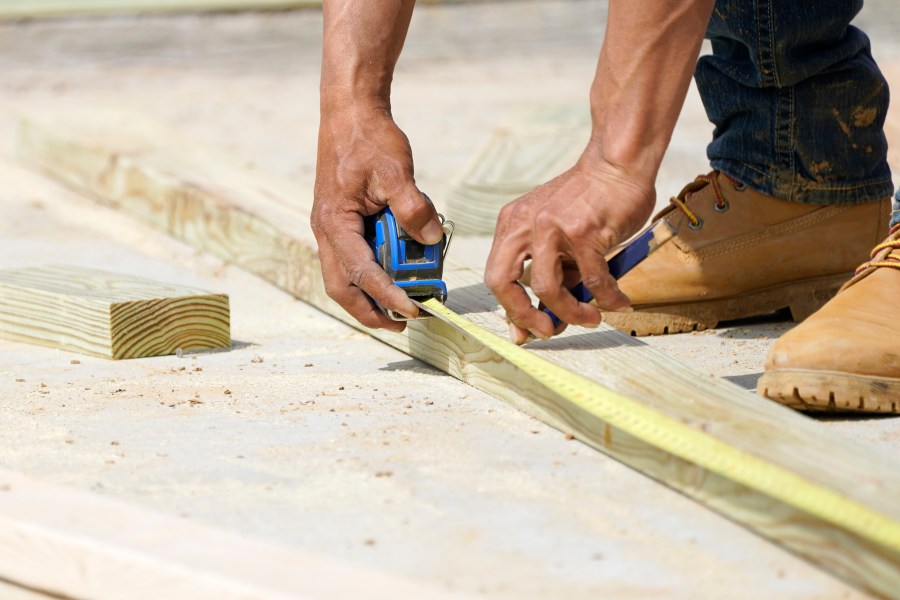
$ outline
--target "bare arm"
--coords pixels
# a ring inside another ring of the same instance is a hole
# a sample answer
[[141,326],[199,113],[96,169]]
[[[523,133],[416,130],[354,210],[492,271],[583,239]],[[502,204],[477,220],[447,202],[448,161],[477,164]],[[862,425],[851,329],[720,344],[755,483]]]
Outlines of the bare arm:
[[441,226],[434,209],[415,186],[412,155],[408,140],[392,120],[390,91],[394,68],[402,49],[415,0],[324,0],[324,40],[320,98],[320,122],[316,179],[312,224],[318,243],[326,289],[329,295],[365,326],[402,330],[404,325],[390,320],[371,305],[366,293],[386,307],[408,316],[417,316],[418,309],[378,266],[363,236],[363,217],[390,205],[403,229],[422,243],[436,243],[442,236]]
[[519,281],[526,259],[533,258],[531,285],[538,297],[565,322],[595,327],[601,319],[597,308],[577,301],[567,289],[581,278],[603,309],[627,308],[629,302],[608,272],[603,254],[638,230],[649,216],[655,203],[654,182],[687,91],[714,0],[611,0],[607,30],[590,96],[593,128],[590,142],[575,167],[503,208],[500,215],[484,279],[508,313],[511,337],[521,344],[530,333],[544,339],[554,334],[551,319],[533,306]]

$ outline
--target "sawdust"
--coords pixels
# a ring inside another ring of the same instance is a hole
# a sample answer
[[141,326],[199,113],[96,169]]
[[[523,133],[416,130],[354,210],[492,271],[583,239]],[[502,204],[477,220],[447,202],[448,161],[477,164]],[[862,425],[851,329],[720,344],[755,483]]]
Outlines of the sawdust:
[[[186,514],[258,537],[307,548],[467,591],[485,589],[488,596],[512,598],[679,597],[854,597],[854,592],[743,530],[513,410],[418,363],[386,372],[383,366],[410,361],[211,258],[71,196],[32,187],[19,198],[5,177],[0,262],[11,264],[29,259],[92,261],[162,279],[222,288],[232,293],[236,337],[248,343],[224,354],[190,356],[203,364],[202,372],[179,365],[188,355],[116,364],[82,358],[83,368],[63,370],[71,355],[0,343],[0,356],[16,383],[44,379],[51,391],[40,417],[8,378],[0,381],[0,393],[9,398],[0,423],[10,440],[0,450],[3,464],[75,486],[102,491],[175,514]],[[184,128],[187,134],[247,156],[260,165],[311,182],[315,158],[317,50],[321,21],[288,15],[240,20],[240,27],[211,18],[185,19],[175,31],[157,20],[69,23],[56,38],[39,36],[54,25],[41,23],[28,39],[7,28],[0,37],[0,143],[9,143],[15,109],[40,102],[91,102],[112,92],[134,105]],[[546,2],[486,4],[484,19],[467,18],[462,28],[450,13],[419,9],[395,85],[395,110],[417,153],[417,179],[439,202],[451,178],[464,166],[488,129],[525,96],[536,101],[581,99],[593,72],[601,19],[586,19],[594,5]],[[656,341],[691,363],[727,376],[754,375],[782,323]],[[707,124],[694,91],[658,184],[664,200],[688,173],[704,171]],[[534,18],[532,38],[550,45],[542,48],[523,41],[521,18],[564,10],[558,18]],[[234,32],[276,28],[264,45]],[[110,431],[128,448],[128,458],[109,454]],[[141,48],[139,54],[115,45],[117,37]],[[231,30],[227,51],[214,39]],[[72,44],[103,34],[104,44]],[[249,365],[264,363],[262,352],[278,372]]]

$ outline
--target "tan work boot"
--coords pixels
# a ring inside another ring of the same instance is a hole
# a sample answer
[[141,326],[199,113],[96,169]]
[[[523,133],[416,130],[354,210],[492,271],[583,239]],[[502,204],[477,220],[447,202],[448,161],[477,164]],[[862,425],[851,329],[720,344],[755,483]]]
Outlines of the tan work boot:
[[797,409],[900,413],[900,321],[892,310],[900,298],[900,225],[896,225],[887,240],[875,247],[871,254],[872,260],[862,265],[853,278],[842,287],[838,295],[800,325],[787,333],[778,340],[769,353],[765,372],[758,382],[757,393]]
[[795,321],[803,320],[831,298],[851,276],[861,256],[886,235],[890,199],[857,205],[812,205],[780,200],[747,188],[725,175],[716,171],[696,179],[671,200],[672,205],[653,218],[667,220],[679,233],[619,281],[620,288],[631,299],[634,312],[604,312],[604,321],[624,332],[639,336],[693,331],[715,327],[719,322],[755,316],[789,308]]

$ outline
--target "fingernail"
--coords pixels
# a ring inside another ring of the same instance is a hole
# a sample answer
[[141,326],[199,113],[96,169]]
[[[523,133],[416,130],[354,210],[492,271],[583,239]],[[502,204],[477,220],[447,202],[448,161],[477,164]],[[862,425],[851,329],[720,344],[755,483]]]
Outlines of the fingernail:
[[513,323],[509,323],[508,328],[510,340],[516,344],[518,339],[518,334],[517,327]]
[[441,241],[443,234],[442,226],[435,220],[429,222],[422,228],[421,233],[422,237],[426,244],[435,244]]

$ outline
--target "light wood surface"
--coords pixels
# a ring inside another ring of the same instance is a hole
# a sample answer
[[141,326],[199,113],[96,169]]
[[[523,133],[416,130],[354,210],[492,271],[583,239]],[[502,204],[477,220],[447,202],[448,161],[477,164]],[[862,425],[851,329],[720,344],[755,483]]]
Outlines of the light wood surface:
[[202,11],[253,10],[266,10],[321,6],[322,0],[0,0],[0,18],[19,18],[50,17],[70,15],[109,14],[143,12],[179,12]]
[[172,354],[179,350],[193,350],[230,347],[230,323],[228,295],[208,293],[202,290],[166,284],[131,276],[75,267],[55,266],[0,270],[0,337],[10,340],[43,345],[105,358],[122,359]]
[[[31,115],[20,124],[21,157],[58,179],[117,208],[128,211],[182,239],[248,269],[337,318],[353,323],[324,293],[308,217],[311,189],[243,166],[239,161],[201,146],[135,114],[107,110],[94,113]],[[726,469],[712,470],[611,426],[595,415],[587,415],[459,330],[435,319],[412,324],[402,336],[374,330],[371,335],[506,401],[821,565],[826,570],[873,592],[892,597],[900,588],[900,552],[894,538],[865,534],[838,518],[822,519],[796,505],[742,484]],[[831,433],[807,417],[757,397],[729,383],[694,370],[632,338],[605,327],[595,332],[571,328],[562,337],[530,345],[530,351],[726,444],[876,514],[895,528],[900,522],[900,475],[895,465],[863,447]],[[506,327],[489,292],[482,286],[480,268],[451,265],[445,275],[451,290],[449,306],[483,328],[503,335]]]
[[[109,15],[133,13],[153,13],[219,11],[257,11],[308,8],[320,8],[323,0],[0,0],[0,19],[41,18],[80,15]],[[458,3],[474,0],[420,0],[422,4]]]
[[29,479],[19,474],[0,470],[0,578],[59,597],[93,600],[183,600],[314,599],[343,600],[393,598],[425,598],[446,599],[459,597],[327,558],[246,539],[185,520],[157,514],[115,500]]
[[539,105],[513,110],[502,123],[492,132],[466,169],[453,183],[448,194],[447,217],[455,223],[460,234],[493,234],[498,213],[505,204],[524,194],[574,165],[587,143],[590,133],[590,113],[584,104],[565,105]]

